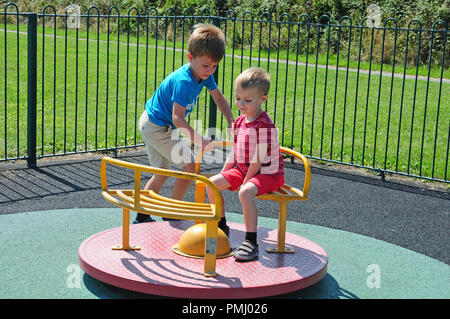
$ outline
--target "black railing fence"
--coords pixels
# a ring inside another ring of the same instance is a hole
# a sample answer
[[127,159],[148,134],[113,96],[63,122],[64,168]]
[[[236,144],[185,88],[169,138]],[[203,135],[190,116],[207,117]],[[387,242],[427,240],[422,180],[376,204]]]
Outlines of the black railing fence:
[[[314,22],[306,14],[296,18],[284,13],[276,19],[268,12],[256,17],[249,11],[240,16],[231,10],[224,16],[214,16],[207,9],[197,14],[188,8],[179,16],[172,8],[160,14],[155,8],[143,13],[132,7],[125,16],[114,6],[102,14],[95,6],[82,15],[74,7],[61,14],[50,4],[40,13],[21,13],[15,4],[7,4],[0,13],[0,161],[26,159],[30,167],[35,166],[38,158],[76,153],[113,150],[143,145],[136,124],[146,101],[166,75],[186,62],[186,43],[193,26],[200,22],[214,23],[225,32],[228,49],[215,75],[220,88],[229,101],[235,115],[239,113],[234,105],[233,80],[244,68],[257,65],[268,70],[272,80],[270,96],[265,108],[279,129],[281,144],[296,150],[313,159],[372,169],[383,173],[391,173],[448,182],[450,122],[450,86],[448,32],[447,23],[438,19],[432,26],[423,26],[420,21],[413,20],[406,26],[398,26],[396,19],[388,19],[378,26],[369,17],[357,24],[348,17],[332,22],[327,15]],[[206,135],[224,138],[226,123],[205,91],[189,119],[191,125]]]

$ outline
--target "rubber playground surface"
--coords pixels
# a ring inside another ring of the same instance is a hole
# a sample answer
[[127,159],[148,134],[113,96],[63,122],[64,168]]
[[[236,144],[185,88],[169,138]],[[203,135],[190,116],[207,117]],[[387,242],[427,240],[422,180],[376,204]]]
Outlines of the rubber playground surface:
[[[305,203],[291,203],[288,207],[287,232],[301,236],[319,244],[329,256],[326,276],[314,285],[291,293],[269,298],[357,299],[448,299],[450,295],[450,276],[448,234],[450,202],[447,192],[441,190],[436,192],[405,185],[392,187],[369,178],[349,178],[334,172],[314,169],[309,200]],[[86,274],[79,266],[78,248],[85,239],[100,232],[120,226],[122,222],[121,209],[113,207],[102,198],[99,185],[98,158],[43,162],[37,170],[26,169],[23,165],[7,166],[0,169],[0,220],[1,256],[0,299],[31,299],[163,298],[158,296],[129,291],[106,284]],[[260,203],[259,226],[277,229],[276,206]],[[227,220],[233,223],[244,223],[238,201],[233,192],[225,195],[227,206]],[[297,176],[302,171],[288,165],[288,176]],[[132,177],[120,176],[116,184],[132,183]],[[145,163],[146,157],[139,154],[128,160]],[[170,183],[163,191],[170,191]],[[155,217],[159,222],[164,223],[159,217]]]

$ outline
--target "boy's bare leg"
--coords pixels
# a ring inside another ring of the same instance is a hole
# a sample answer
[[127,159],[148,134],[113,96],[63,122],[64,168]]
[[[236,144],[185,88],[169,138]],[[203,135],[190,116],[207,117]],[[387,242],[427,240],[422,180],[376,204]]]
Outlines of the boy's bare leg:
[[156,192],[157,193],[159,193],[162,187],[166,180],[167,180],[168,176],[157,175],[153,175],[150,179],[146,184],[144,188],[146,190],[152,190]]
[[[218,225],[220,229],[224,232],[227,237],[229,236],[229,227],[226,222],[225,213],[225,206],[224,199],[221,192],[219,192],[219,194],[221,201],[221,205],[220,209],[221,213],[221,218]],[[210,178],[210,179],[218,189],[220,191],[230,188],[231,186],[227,180],[220,174],[218,174],[214,176]],[[212,205],[216,203],[216,199],[214,191],[209,187],[207,185],[206,189],[208,196],[209,201]]]
[[[230,187],[231,186],[227,180],[226,180],[222,175],[218,174],[210,178],[211,182],[213,182],[218,189],[220,191],[221,191]],[[209,201],[211,204],[215,204],[215,195],[214,193],[210,187],[206,187],[206,190],[208,195]],[[221,202],[221,217],[225,217],[225,210],[224,199],[221,193],[220,192]]]
[[244,220],[246,228],[245,239],[241,245],[237,250],[234,255],[234,259],[241,261],[248,261],[258,257],[259,250],[257,240],[257,221],[258,217],[256,204],[255,202],[255,198],[258,192],[258,189],[256,185],[250,182],[245,183],[239,191],[239,197],[243,210]]
[[[167,179],[168,177],[166,176],[158,175],[154,174],[146,184],[144,188],[146,190],[152,190],[156,192],[157,193],[159,193],[163,185]],[[149,221],[153,221],[153,219],[147,215],[141,213],[137,213],[135,220],[135,222],[140,222],[138,223],[145,221],[149,218]]]
[[244,216],[244,220],[246,228],[246,232],[257,232],[257,221],[258,217],[257,208],[255,201],[255,198],[258,192],[258,189],[256,185],[250,182],[243,185],[239,191],[239,197],[241,204],[243,208]]
[[[168,178],[167,176],[157,175],[153,175],[150,179],[146,184],[144,188],[146,190],[152,190],[156,192],[157,193],[159,193],[163,185],[167,179]],[[142,222],[149,218],[149,216],[145,214],[139,213],[137,213],[135,220],[135,222]],[[150,217],[149,221],[153,221],[154,220]]]
[[[183,200],[192,182],[192,180],[177,178],[174,184],[173,190],[172,193],[172,198],[178,200]],[[187,165],[182,169],[183,172],[194,173],[195,171],[195,163],[191,163]]]

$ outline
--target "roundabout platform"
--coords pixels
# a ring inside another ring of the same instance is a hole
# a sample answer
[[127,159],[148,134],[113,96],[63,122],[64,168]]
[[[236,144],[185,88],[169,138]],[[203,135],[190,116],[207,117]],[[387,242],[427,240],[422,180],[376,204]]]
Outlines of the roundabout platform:
[[[321,280],[327,273],[328,256],[325,250],[313,241],[292,233],[286,233],[286,247],[294,249],[295,253],[279,254],[266,252],[267,248],[276,246],[277,231],[270,228],[258,227],[259,258],[249,262],[236,262],[233,256],[217,259],[216,265],[217,277],[203,277],[203,259],[185,257],[175,253],[171,249],[187,228],[193,225],[193,221],[160,221],[158,222],[130,225],[130,244],[140,246],[141,250],[118,251],[111,248],[121,242],[122,226],[103,231],[88,238],[79,246],[79,264],[85,272],[96,279],[116,287],[142,293],[168,297],[214,299],[258,298],[285,294],[311,286]],[[230,227],[230,244],[232,248],[238,247],[244,238],[246,228],[241,223],[228,223]]]
[[[71,209],[52,210],[0,215],[0,235],[6,244],[0,247],[0,253],[2,257],[2,274],[0,278],[0,299],[40,299],[39,304],[44,299],[144,299],[148,302],[154,300],[147,305],[159,307],[164,299],[175,313],[182,311],[174,304],[183,305],[191,301],[191,295],[178,299],[124,289],[108,284],[85,272],[79,265],[79,246],[88,239],[104,231],[121,227],[121,208],[77,208]],[[323,278],[310,286],[289,293],[263,298],[265,303],[269,300],[294,299],[450,299],[450,266],[443,262],[396,245],[366,236],[337,229],[304,223],[287,221],[287,232],[306,238],[320,245],[328,254],[327,272]],[[138,257],[144,254],[145,242],[136,243],[131,231],[131,243],[143,246],[142,250],[124,254],[129,265],[135,271],[136,277],[142,280],[142,268],[151,262],[141,258],[141,264],[137,263]],[[259,237],[263,242],[271,242],[276,233],[277,220],[260,216],[257,221],[260,228]],[[244,235],[244,231],[233,226],[243,224],[242,214],[227,213],[227,219],[233,227],[231,231],[232,247],[237,247]],[[157,269],[162,269],[173,278],[172,269],[177,265],[161,261]],[[268,255],[266,260],[264,253],[256,262],[266,264],[270,261],[276,262],[282,255]],[[198,276],[202,282],[222,278],[221,263],[226,260],[218,260],[217,268],[218,276],[208,279]],[[112,253],[111,246],[118,244],[115,240],[105,251]],[[235,263],[232,256],[227,261]],[[162,218],[155,218],[159,223]],[[290,259],[294,256],[284,255]]]

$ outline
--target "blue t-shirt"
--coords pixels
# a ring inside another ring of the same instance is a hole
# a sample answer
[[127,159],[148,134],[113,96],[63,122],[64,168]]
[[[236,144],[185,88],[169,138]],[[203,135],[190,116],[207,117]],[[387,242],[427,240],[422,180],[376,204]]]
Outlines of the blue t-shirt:
[[208,90],[213,90],[217,88],[217,85],[212,75],[205,80],[198,82],[195,79],[190,69],[189,63],[187,63],[170,74],[166,77],[154,93],[152,97],[147,101],[145,106],[149,119],[154,123],[161,126],[165,126],[169,125],[175,128],[172,120],[173,104],[175,102],[186,108],[185,117],[190,113],[191,113],[204,86],[206,86]]

